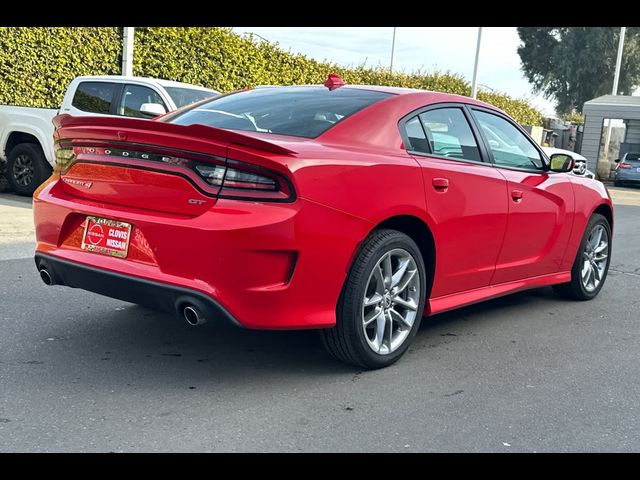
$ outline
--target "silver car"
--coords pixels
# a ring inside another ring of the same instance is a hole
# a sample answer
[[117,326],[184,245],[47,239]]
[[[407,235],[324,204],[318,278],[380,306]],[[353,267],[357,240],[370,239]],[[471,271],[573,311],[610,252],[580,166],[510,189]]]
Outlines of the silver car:
[[617,165],[615,170],[614,183],[615,186],[622,186],[634,184],[636,185],[640,185],[640,152],[628,152],[620,159],[616,160]]

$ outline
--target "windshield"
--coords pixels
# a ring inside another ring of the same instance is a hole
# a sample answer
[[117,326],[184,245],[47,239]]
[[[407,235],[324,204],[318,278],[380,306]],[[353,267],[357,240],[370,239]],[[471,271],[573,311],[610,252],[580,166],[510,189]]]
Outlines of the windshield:
[[178,87],[164,87],[167,92],[175,103],[177,108],[180,108],[198,101],[218,95],[219,93],[213,90],[207,90]]
[[189,109],[165,117],[161,120],[182,125],[200,124],[225,129],[262,132],[311,138],[315,138],[341,120],[360,110],[388,97],[392,94],[372,90],[341,88],[331,91],[324,87],[287,87],[261,88],[239,92],[218,97],[208,102],[201,103]]

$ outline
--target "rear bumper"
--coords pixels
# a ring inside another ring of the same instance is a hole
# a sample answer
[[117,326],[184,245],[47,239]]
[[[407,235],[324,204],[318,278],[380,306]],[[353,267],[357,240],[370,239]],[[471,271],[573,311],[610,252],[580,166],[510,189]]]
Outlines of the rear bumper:
[[238,326],[242,326],[231,314],[213,299],[197,291],[163,283],[125,275],[67,261],[48,255],[36,253],[35,258],[36,267],[39,271],[46,268],[54,285],[59,285],[82,289],[117,299],[167,311],[176,311],[179,315],[186,305],[196,305],[204,315],[206,319],[214,321],[222,321]]
[[[370,222],[301,198],[292,203],[280,204],[221,199],[210,209],[197,216],[178,215],[88,200],[71,195],[54,179],[34,195],[34,218],[36,230],[36,259],[58,262],[52,268],[61,269],[61,283],[132,302],[172,310],[183,293],[210,300],[210,308],[248,328],[261,329],[298,329],[332,327],[335,323],[336,305],[352,258],[359,244],[373,226]],[[127,259],[91,253],[81,248],[84,221],[88,215],[128,222],[133,226]]]

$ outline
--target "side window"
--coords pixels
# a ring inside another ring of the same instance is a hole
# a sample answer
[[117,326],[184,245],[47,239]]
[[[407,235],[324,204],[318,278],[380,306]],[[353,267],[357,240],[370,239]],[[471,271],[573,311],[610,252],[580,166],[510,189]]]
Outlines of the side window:
[[474,114],[488,142],[490,148],[493,154],[495,165],[522,169],[535,170],[542,170],[545,164],[540,154],[528,138],[512,124],[499,116],[488,113],[482,111],[474,110]]
[[78,85],[72,101],[72,105],[80,110],[87,112],[103,114],[109,114],[114,95],[117,85],[113,83],[103,82],[83,82]]
[[149,118],[149,115],[143,114],[140,110],[143,103],[154,103],[162,105],[167,110],[166,106],[158,93],[150,88],[142,86],[129,84],[124,87],[120,103],[118,107],[117,114],[129,117],[145,118]]
[[405,123],[405,128],[406,134],[410,143],[410,150],[423,153],[430,153],[430,147],[419,118],[416,116]]
[[429,143],[431,147],[431,152],[435,155],[473,161],[482,161],[477,143],[467,120],[464,114],[460,108],[453,107],[430,110],[419,115],[423,127]]

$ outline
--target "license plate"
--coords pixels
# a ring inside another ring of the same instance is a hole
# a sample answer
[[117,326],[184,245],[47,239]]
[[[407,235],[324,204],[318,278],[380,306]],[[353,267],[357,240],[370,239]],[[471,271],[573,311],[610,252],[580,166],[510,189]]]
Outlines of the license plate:
[[640,168],[637,168],[637,172],[640,172]]
[[88,251],[105,255],[126,258],[128,251],[131,229],[131,224],[119,221],[90,216],[87,216],[86,220],[84,233],[81,248]]

